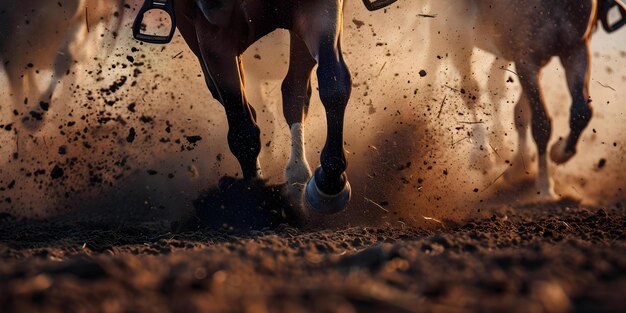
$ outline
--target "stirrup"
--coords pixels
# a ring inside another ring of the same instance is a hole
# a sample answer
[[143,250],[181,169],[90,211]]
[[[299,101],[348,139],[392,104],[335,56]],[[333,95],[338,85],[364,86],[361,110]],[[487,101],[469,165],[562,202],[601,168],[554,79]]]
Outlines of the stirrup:
[[[626,23],[626,5],[620,0],[608,0],[601,5],[599,15],[601,23],[603,27],[607,33],[612,33],[622,28]],[[617,7],[619,11],[621,17],[619,21],[615,22],[614,24],[610,24],[609,17],[610,11],[615,7]]]
[[[134,38],[141,41],[154,44],[166,44],[170,43],[174,35],[176,28],[176,22],[173,1],[175,0],[146,0],[143,5],[134,21],[132,29]],[[169,16],[171,20],[171,28],[169,34],[165,36],[150,35],[141,33],[141,28],[145,13],[151,10],[160,10],[166,12]]]

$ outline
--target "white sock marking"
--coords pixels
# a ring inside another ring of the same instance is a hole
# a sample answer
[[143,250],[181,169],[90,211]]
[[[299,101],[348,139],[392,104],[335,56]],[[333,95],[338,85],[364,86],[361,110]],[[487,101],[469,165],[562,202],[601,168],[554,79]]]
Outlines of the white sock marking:
[[311,176],[310,167],[306,159],[306,153],[304,141],[304,132],[302,124],[296,123],[291,126],[291,139],[292,143],[291,148],[291,155],[285,171],[285,174],[288,184],[305,184]]

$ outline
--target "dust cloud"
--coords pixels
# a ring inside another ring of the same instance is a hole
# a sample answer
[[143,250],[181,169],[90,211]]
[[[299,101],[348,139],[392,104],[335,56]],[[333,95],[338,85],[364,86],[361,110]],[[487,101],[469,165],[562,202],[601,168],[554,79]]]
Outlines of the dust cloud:
[[[368,13],[359,1],[349,1],[345,16],[344,55],[353,75],[353,90],[346,121],[346,148],[349,154],[348,174],[353,186],[353,199],[347,211],[323,221],[329,226],[351,224],[427,225],[458,220],[481,213],[491,207],[514,202],[533,201],[502,177],[517,146],[512,110],[520,91],[513,67],[478,50],[466,63],[471,65],[471,73],[460,73],[450,56],[474,49],[458,43],[459,36],[476,36],[463,27],[449,22],[448,7],[429,6],[419,1],[401,1],[384,11]],[[137,6],[136,0],[125,13],[125,26],[115,38],[104,28],[101,38],[85,45],[95,52],[76,61],[70,73],[63,77],[52,99],[44,127],[19,142],[22,150],[17,160],[12,157],[17,149],[14,128],[6,127],[12,114],[11,90],[0,89],[1,112],[5,120],[1,137],[0,210],[22,216],[46,217],[71,212],[107,214],[111,219],[176,219],[192,210],[192,201],[224,175],[239,176],[237,163],[226,143],[227,122],[221,105],[210,96],[197,61],[178,34],[169,46],[142,45],[131,38],[130,23]],[[552,166],[557,193],[600,205],[613,205],[624,201],[624,151],[626,127],[623,100],[626,96],[626,43],[623,30],[610,36],[599,30],[594,34],[591,88],[596,113],[580,144],[577,157],[563,167]],[[281,183],[289,151],[289,130],[281,114],[280,81],[287,71],[288,34],[278,30],[250,48],[245,55],[247,94],[258,113],[263,149],[260,157],[266,179],[273,184]],[[554,124],[553,140],[568,133],[569,98],[561,65],[554,60],[542,75],[546,97]],[[323,107],[315,91],[305,127],[309,162],[315,167],[325,138]],[[486,92],[480,93],[463,90],[472,76]],[[464,102],[475,96],[479,113],[475,117]],[[103,56],[97,52],[107,45],[113,45],[112,53]],[[481,147],[478,133],[484,133],[490,145]],[[49,73],[41,73],[39,84],[44,85]],[[8,86],[5,76],[0,76],[0,86]]]

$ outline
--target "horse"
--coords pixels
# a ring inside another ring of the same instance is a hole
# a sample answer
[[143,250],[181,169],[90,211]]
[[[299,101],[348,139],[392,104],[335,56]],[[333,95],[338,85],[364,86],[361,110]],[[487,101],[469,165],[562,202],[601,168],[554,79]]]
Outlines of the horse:
[[[342,53],[343,9],[345,1],[327,0],[252,0],[248,1],[218,0],[160,0],[145,2],[135,21],[134,32],[137,39],[154,43],[167,43],[173,37],[174,29],[166,36],[152,36],[141,34],[140,28],[144,13],[152,9],[165,10],[189,47],[199,60],[208,87],[213,97],[223,105],[229,126],[227,138],[230,150],[239,162],[244,180],[253,180],[263,178],[258,158],[261,149],[260,130],[256,122],[256,112],[247,99],[245,92],[245,81],[241,56],[248,47],[261,38],[277,29],[287,29],[290,33],[290,57],[288,73],[282,83],[283,114],[291,132],[292,150],[285,171],[288,193],[296,199],[304,197],[304,203],[314,211],[323,214],[336,213],[345,209],[351,197],[351,187],[346,174],[347,164],[343,139],[345,111],[351,94],[351,75]],[[320,165],[313,174],[305,157],[304,132],[303,123],[307,115],[312,91],[310,77],[316,64],[319,83],[319,95],[326,111],[327,129],[326,143],[320,154]],[[372,11],[386,7],[397,0],[363,0],[366,8]]]
[[[538,151],[538,172],[535,183],[539,198],[555,199],[554,184],[549,173],[548,153],[553,162],[559,165],[568,162],[576,153],[577,143],[592,117],[591,97],[589,93],[590,55],[589,47],[592,33],[599,21],[607,32],[614,32],[626,23],[626,7],[620,0],[573,0],[561,1],[527,0],[518,1],[506,0],[465,0],[452,3],[457,14],[445,17],[450,21],[463,26],[467,33],[456,34],[465,45],[464,61],[455,62],[460,71],[471,76],[471,65],[467,58],[471,57],[472,49],[476,47],[515,64],[517,75],[522,86],[522,94],[515,107],[515,124],[518,136],[518,148],[508,176],[515,176],[515,172],[525,171],[524,158],[529,124]],[[551,119],[546,109],[539,80],[542,68],[555,56],[559,58],[565,69],[568,87],[572,100],[570,115],[570,133],[565,139],[561,138],[547,151],[552,131]],[[621,15],[621,19],[614,23],[609,22],[609,12],[616,7]],[[475,91],[477,84],[470,79],[471,92]]]
[[[103,25],[112,33],[116,34],[121,27],[123,19],[123,0],[64,0],[56,1],[35,0],[31,1],[3,1],[0,5],[0,63],[5,70],[13,100],[13,117],[10,123],[18,135],[18,153],[14,154],[15,158],[19,154],[20,138],[25,139],[28,133],[34,132],[41,128],[54,93],[61,78],[68,73],[78,59],[85,59],[92,55],[85,45],[92,35],[101,36],[100,31],[96,32],[97,28]],[[44,91],[40,91],[37,85],[37,80],[42,71],[52,71],[51,75]]]

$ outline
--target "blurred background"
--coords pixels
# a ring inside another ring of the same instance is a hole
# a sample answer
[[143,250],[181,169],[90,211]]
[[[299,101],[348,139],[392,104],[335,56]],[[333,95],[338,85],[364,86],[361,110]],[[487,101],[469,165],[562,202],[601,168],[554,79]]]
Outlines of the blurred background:
[[[192,203],[202,191],[216,184],[223,175],[238,176],[238,164],[226,145],[227,126],[224,111],[205,86],[199,64],[178,33],[171,44],[163,46],[141,44],[132,38],[130,26],[141,1],[39,1],[0,3],[0,126],[0,211],[21,216],[44,217],[74,212],[97,214],[114,220],[151,219],[176,219],[192,210]],[[513,65],[472,47],[470,39],[476,36],[450,0],[442,1],[399,1],[387,10],[369,13],[359,1],[349,1],[345,13],[344,55],[353,75],[353,90],[346,121],[346,148],[349,153],[349,174],[354,190],[349,209],[326,222],[330,224],[427,224],[437,220],[457,220],[481,213],[489,207],[534,201],[522,187],[532,185],[532,173],[511,183],[502,178],[517,146],[512,110],[521,92]],[[564,166],[552,166],[557,193],[594,205],[622,205],[625,201],[626,88],[626,28],[611,35],[599,29],[593,34],[591,92],[596,115],[583,135],[576,157]],[[280,183],[289,154],[289,130],[281,114],[280,83],[287,71],[288,41],[287,31],[277,31],[251,47],[244,55],[248,98],[259,114],[263,147],[261,162],[267,180],[274,185]],[[542,81],[554,127],[552,141],[567,134],[570,100],[561,64],[555,58],[543,72]],[[316,167],[324,139],[325,118],[318,96],[314,92],[310,114],[305,126],[309,162]],[[469,94],[461,92],[471,79],[479,83],[476,117],[464,104]],[[170,27],[164,15],[151,14],[145,22],[159,32]],[[19,129],[14,110],[19,109],[38,125],[29,131]],[[457,69],[459,56],[470,69]],[[488,147],[483,145],[479,134],[484,134]],[[527,167],[532,168],[534,159],[530,156]]]

